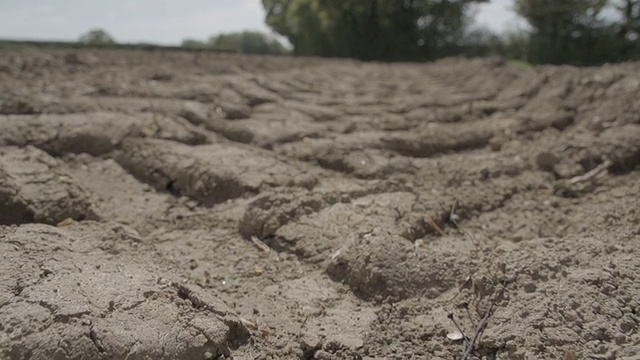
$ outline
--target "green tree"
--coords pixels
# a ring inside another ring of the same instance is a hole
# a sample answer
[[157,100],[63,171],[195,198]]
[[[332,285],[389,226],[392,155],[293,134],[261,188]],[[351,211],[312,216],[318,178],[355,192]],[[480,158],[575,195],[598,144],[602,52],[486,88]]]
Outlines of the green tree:
[[493,39],[489,46],[494,54],[499,55],[508,59],[512,59],[530,63],[529,55],[530,45],[530,33],[521,29],[514,29],[501,34],[497,39]]
[[[525,43],[522,39],[510,43],[508,38],[504,48],[511,50],[518,50],[519,44],[527,44],[526,59],[534,63],[552,63],[556,64],[567,63],[578,65],[597,65],[607,62],[616,62],[640,58],[640,0],[568,0],[564,1],[544,0],[515,0],[515,11],[527,20],[532,28]],[[610,15],[616,11],[618,15]]]
[[460,50],[461,41],[469,23],[468,10],[470,4],[487,0],[371,0],[367,1],[355,0],[261,0],[267,13],[266,22],[275,31],[288,38],[294,48],[294,53],[302,55],[312,55],[350,57],[368,60],[402,60],[431,59],[456,53]]
[[616,47],[615,52],[619,59],[624,60],[632,59],[636,60],[640,59],[640,0],[612,0],[614,9],[618,11],[620,20],[611,26],[611,31],[616,35],[612,41],[612,45]]
[[516,12],[527,20],[532,27],[529,42],[529,59],[535,63],[552,63],[556,64],[569,63],[580,65],[588,65],[602,63],[616,57],[611,53],[611,28],[601,16],[601,12],[609,5],[610,0],[568,0],[564,1],[546,0],[516,0],[515,5]]
[[202,41],[193,39],[184,39],[181,44],[181,47],[188,49],[199,49],[201,50],[206,49],[210,46],[208,44]]
[[191,39],[185,39],[182,43],[182,48],[230,52],[244,53],[249,54],[283,54],[288,52],[288,49],[283,46],[277,39],[264,33],[251,31],[245,31],[243,32],[221,34],[209,37],[208,41],[203,41]]
[[245,32],[224,34],[213,36],[209,39],[208,44],[211,48],[216,50],[227,51],[250,54],[281,54],[287,52],[286,48],[275,39],[261,32],[247,31],[243,31]]
[[620,14],[621,21],[618,24],[618,33],[622,36],[628,39],[638,39],[640,36],[640,0],[621,0],[617,1],[614,1],[612,5]]
[[80,36],[79,41],[81,43],[92,45],[106,45],[115,44],[116,42],[105,30],[101,29],[94,29]]
[[468,12],[469,5],[474,2],[485,2],[483,1],[474,1],[462,0],[458,1],[446,0],[441,1],[430,1],[421,3],[421,15],[418,20],[418,25],[420,32],[420,40],[428,54],[433,54],[430,58],[435,58],[452,55],[463,52],[462,42],[464,42],[472,20]]

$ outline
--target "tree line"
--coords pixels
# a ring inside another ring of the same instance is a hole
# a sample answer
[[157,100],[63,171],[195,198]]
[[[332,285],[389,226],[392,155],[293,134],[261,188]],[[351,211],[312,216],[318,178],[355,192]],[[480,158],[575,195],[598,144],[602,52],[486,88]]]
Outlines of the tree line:
[[278,40],[262,32],[250,31],[222,34],[212,36],[206,41],[187,39],[183,40],[182,47],[189,49],[196,49],[217,51],[232,52],[250,54],[283,54],[288,53],[288,49],[283,46]]
[[[230,52],[252,54],[280,54],[289,53],[288,49],[272,36],[261,32],[251,31],[242,31],[244,32],[229,33],[212,36],[207,40],[186,39],[182,41],[181,47],[185,49],[194,50]],[[94,29],[80,36],[78,43],[86,45],[105,47],[111,47],[117,44],[116,40],[103,29]]]
[[473,6],[490,0],[261,0],[266,12],[266,22],[276,32],[289,40],[296,55],[347,57],[365,60],[400,61],[425,61],[453,55],[479,56],[486,55],[500,55],[533,63],[592,65],[627,60],[640,59],[640,0],[516,0],[514,10],[530,24],[530,29],[499,34],[473,26]]
[[532,29],[527,39],[528,43],[526,55],[530,61],[537,63],[550,63],[555,64],[566,63],[582,65],[595,65],[607,62],[615,62],[640,59],[640,0],[567,0],[563,1],[543,0],[515,0],[515,11],[527,20]]
[[[513,30],[500,35],[474,25],[474,6],[491,0],[260,0],[266,12],[266,23],[276,33],[286,38],[293,48],[287,48],[271,35],[250,31],[215,35],[206,40],[185,39],[180,46],[185,49],[262,54],[281,54],[291,52],[296,55],[307,56],[345,57],[363,60],[392,61],[427,61],[449,56],[480,56],[497,55],[536,64],[559,64],[592,65],[630,60],[640,60],[640,0],[514,0],[514,11],[530,25],[526,30]],[[107,46],[115,44],[115,40],[103,30],[97,29],[84,34],[79,40],[80,44]]]

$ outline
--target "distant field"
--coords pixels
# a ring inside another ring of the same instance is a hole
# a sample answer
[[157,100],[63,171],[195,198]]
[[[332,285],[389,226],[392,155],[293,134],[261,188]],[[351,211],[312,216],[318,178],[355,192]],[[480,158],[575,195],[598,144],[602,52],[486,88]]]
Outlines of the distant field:
[[46,49],[117,49],[140,50],[161,50],[184,51],[196,51],[219,52],[225,52],[225,51],[203,48],[193,49],[195,48],[186,48],[178,46],[166,46],[154,44],[147,44],[143,43],[137,44],[118,44],[120,43],[106,45],[90,44],[86,44],[78,42],[44,41],[28,41],[6,40],[0,40],[0,49],[5,49],[29,47],[33,48]]

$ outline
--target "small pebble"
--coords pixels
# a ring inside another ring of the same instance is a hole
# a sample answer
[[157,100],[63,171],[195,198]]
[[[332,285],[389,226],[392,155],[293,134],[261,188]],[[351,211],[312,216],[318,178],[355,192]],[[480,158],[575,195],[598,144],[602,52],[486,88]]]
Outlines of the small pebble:
[[525,292],[530,293],[532,293],[536,291],[536,285],[532,282],[525,284],[524,287]]

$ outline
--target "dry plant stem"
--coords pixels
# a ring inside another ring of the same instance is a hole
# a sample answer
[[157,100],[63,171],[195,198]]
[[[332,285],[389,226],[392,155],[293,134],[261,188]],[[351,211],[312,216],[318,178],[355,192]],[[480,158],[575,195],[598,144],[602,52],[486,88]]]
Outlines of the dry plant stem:
[[577,183],[589,181],[599,175],[605,170],[612,165],[611,160],[607,159],[595,168],[588,172],[583,175],[577,176],[572,178],[567,181],[568,184],[572,185]]
[[455,201],[452,205],[451,210],[449,216],[449,221],[454,224],[457,228],[467,236],[475,247],[477,247],[477,243],[474,236],[469,232],[462,228],[458,222],[459,217],[458,216],[455,212],[458,202],[456,199]]
[[474,321],[469,308],[469,304],[465,302],[464,307],[466,311],[470,322],[472,326],[472,327],[476,328],[477,325],[476,324]]
[[607,169],[614,163],[609,159],[605,159],[605,161],[593,169],[586,173],[563,181],[557,184],[555,188],[555,193],[562,193],[573,196],[597,187],[598,185],[607,174]]
[[430,215],[426,215],[427,220],[432,227],[440,236],[444,236],[444,232],[442,229]]
[[267,253],[270,252],[271,248],[270,247],[255,236],[251,236],[251,240],[256,247],[263,252]]
[[482,319],[477,326],[473,339],[469,343],[465,342],[465,349],[461,359],[464,360],[470,359],[471,356],[475,349],[476,344],[479,342],[483,334],[487,327],[491,317],[495,311],[495,308],[499,300],[503,295],[506,289],[507,284],[508,283],[504,282],[499,294],[495,297]]
[[465,347],[465,348],[470,345],[470,339],[465,333],[460,325],[456,321],[453,313],[449,313],[448,317],[454,324],[454,325],[458,331],[462,334]]
[[457,222],[458,221],[453,221],[454,225],[468,237],[474,246],[475,247],[477,247],[477,243],[474,236],[469,232],[462,228]]

